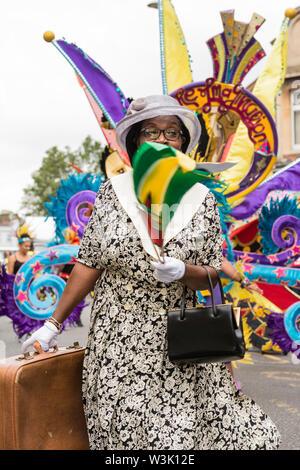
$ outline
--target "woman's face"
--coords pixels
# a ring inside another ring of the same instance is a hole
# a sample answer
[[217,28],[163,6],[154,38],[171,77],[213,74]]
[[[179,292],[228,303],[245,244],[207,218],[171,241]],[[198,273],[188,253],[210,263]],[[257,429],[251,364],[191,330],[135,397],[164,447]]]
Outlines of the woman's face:
[[22,251],[22,253],[27,254],[30,250],[31,246],[31,242],[30,241],[26,241],[20,244],[20,251]]
[[[155,142],[167,145],[179,150],[181,150],[183,144],[185,139],[181,132],[181,128],[179,119],[175,116],[159,116],[154,118],[148,119],[142,122],[141,132],[138,137],[137,144],[138,147],[147,141]],[[177,132],[168,131],[165,135],[162,131],[156,139],[152,139],[147,136],[152,129],[152,132],[155,128],[160,131],[172,130]],[[172,138],[168,139],[168,133]],[[174,135],[177,137],[173,140]]]

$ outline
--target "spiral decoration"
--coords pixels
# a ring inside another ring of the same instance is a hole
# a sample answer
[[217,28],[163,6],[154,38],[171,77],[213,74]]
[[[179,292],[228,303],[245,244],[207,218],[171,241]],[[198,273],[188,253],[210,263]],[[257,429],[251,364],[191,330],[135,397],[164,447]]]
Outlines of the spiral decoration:
[[300,302],[297,302],[288,308],[284,316],[284,323],[285,329],[287,333],[294,343],[295,343],[300,346]]
[[[84,231],[89,219],[92,208],[95,202],[96,196],[96,192],[88,190],[86,190],[77,193],[69,199],[66,208],[66,219],[69,226],[75,226],[79,237],[82,238]],[[89,207],[82,207],[87,205]]]
[[[15,277],[14,286],[14,297],[16,305],[22,313],[33,319],[40,320],[44,320],[52,315],[65,287],[65,282],[58,275],[45,273],[44,270],[50,266],[75,262],[79,247],[78,245],[57,245],[38,254],[22,265]],[[41,300],[39,294],[42,288],[45,295],[45,300]]]
[[300,359],[300,302],[296,302],[288,308],[284,314],[281,314],[273,312],[270,313],[267,318],[267,324],[271,331],[270,336],[275,343],[281,348],[281,350],[287,353],[292,353],[298,359]]
[[[291,247],[295,245],[295,244],[300,245],[300,222],[299,218],[291,215],[282,216],[277,219],[273,225],[272,230],[272,239],[280,249],[286,249]],[[286,232],[285,238],[283,238],[283,233],[287,230],[292,230]]]
[[[251,342],[265,351],[269,348],[277,348],[286,353],[292,352],[300,359],[300,302],[297,302],[300,286],[299,268],[296,261],[300,255],[300,217],[299,198],[296,193],[277,191],[276,195],[269,194],[256,219],[246,223],[243,228],[237,229],[238,237],[236,247],[245,246],[245,251],[232,250],[234,259],[239,263],[243,272],[247,278],[253,282],[260,283],[265,296],[256,300],[255,308],[251,307],[253,311],[247,311],[245,317],[252,332]],[[291,180],[294,176],[290,173],[284,180]],[[281,188],[285,186],[281,180]],[[234,291],[229,288],[230,295]],[[272,286],[272,289],[268,288],[268,284]],[[267,305],[269,301],[274,305]],[[257,310],[258,305],[263,308]]]
[[271,198],[269,204],[264,205],[259,215],[259,231],[262,237],[261,242],[263,248],[262,250],[265,255],[278,253],[280,250],[281,263],[284,263],[283,254],[284,252],[300,245],[300,209],[298,206],[298,202],[296,197],[292,198],[286,196],[281,199],[277,198]]
[[[95,196],[104,180],[104,177],[100,175],[94,175],[90,173],[85,174],[80,173],[75,175],[70,175],[66,180],[62,180],[56,192],[55,196],[49,196],[50,201],[44,204],[47,211],[53,218],[56,226],[55,234],[56,234],[55,244],[61,244],[65,243],[65,238],[64,233],[65,229],[72,226],[72,222],[74,221],[73,227],[77,229],[77,233],[80,238],[87,223],[89,208],[94,204]],[[79,205],[88,206],[84,208]]]

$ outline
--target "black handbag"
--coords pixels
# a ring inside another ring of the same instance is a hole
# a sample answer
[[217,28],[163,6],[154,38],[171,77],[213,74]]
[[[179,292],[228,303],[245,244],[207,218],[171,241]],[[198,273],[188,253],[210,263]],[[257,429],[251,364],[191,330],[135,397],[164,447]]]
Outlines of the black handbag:
[[186,309],[186,287],[184,287],[181,309],[168,312],[168,352],[170,361],[174,363],[201,363],[228,362],[242,359],[245,354],[245,343],[243,334],[242,323],[240,308],[234,306],[230,303],[226,304],[223,289],[218,275],[218,284],[220,289],[222,301],[222,305],[216,305],[214,295],[212,282],[208,270],[204,268],[207,272],[212,305],[210,306],[196,306],[196,297],[194,294],[194,307]]

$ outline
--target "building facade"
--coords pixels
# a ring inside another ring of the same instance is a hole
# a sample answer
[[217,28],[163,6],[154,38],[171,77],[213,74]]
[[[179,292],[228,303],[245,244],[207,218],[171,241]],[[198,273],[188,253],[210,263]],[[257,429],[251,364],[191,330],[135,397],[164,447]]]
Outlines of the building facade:
[[17,250],[18,246],[16,237],[15,236],[15,232],[19,223],[18,218],[14,216],[11,212],[7,211],[2,211],[0,214],[0,263],[4,260],[6,251],[12,253]]
[[282,167],[300,157],[300,7],[296,8],[297,14],[291,21],[288,33],[287,68],[285,81],[282,87],[280,95],[277,98],[277,104],[276,121],[279,140],[279,150],[277,162],[277,166]]

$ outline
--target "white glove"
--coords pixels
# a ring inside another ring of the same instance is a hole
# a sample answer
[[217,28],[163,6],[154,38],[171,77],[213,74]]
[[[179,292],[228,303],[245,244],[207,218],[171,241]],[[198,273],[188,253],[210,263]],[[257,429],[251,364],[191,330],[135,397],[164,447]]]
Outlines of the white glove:
[[22,346],[22,354],[27,350],[27,348],[37,341],[39,342],[43,351],[48,351],[48,349],[57,345],[56,337],[59,332],[55,325],[50,322],[46,322],[43,326],[32,334],[30,338],[25,341]]
[[174,281],[181,279],[185,273],[185,265],[183,261],[170,257],[164,257],[164,263],[155,262],[151,261],[152,266],[155,268],[156,274],[159,280],[162,282],[168,283]]
[[292,364],[297,365],[299,365],[300,363],[300,359],[298,359],[297,355],[291,352],[288,354],[290,355],[290,359],[292,363]]

